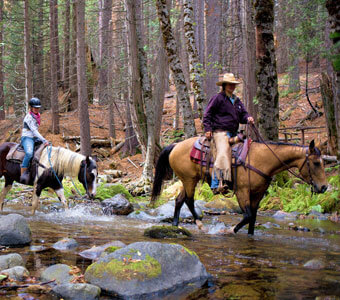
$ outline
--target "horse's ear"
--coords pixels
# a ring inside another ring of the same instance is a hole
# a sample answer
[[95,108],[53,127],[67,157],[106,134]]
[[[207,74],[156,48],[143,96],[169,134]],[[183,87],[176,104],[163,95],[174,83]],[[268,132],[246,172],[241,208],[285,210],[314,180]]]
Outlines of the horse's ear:
[[86,163],[87,165],[91,163],[90,157],[88,156],[86,156]]
[[315,152],[315,143],[313,139],[310,143],[309,148],[310,155],[311,154]]

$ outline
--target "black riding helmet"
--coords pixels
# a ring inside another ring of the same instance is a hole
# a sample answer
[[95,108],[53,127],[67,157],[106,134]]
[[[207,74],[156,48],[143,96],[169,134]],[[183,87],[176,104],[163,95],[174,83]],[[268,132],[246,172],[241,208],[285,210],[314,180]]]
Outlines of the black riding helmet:
[[34,97],[30,99],[29,104],[30,106],[35,108],[39,108],[41,107],[41,103],[40,99],[39,99],[35,97]]

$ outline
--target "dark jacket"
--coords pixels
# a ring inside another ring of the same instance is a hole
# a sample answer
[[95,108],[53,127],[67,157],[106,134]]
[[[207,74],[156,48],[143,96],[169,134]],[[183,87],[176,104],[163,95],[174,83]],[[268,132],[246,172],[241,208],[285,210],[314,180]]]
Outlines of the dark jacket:
[[228,132],[236,133],[239,127],[239,123],[243,124],[247,124],[247,119],[249,115],[240,99],[236,97],[234,105],[224,91],[222,91],[211,98],[205,110],[203,120],[204,128],[205,132],[212,131],[221,130],[230,131]]

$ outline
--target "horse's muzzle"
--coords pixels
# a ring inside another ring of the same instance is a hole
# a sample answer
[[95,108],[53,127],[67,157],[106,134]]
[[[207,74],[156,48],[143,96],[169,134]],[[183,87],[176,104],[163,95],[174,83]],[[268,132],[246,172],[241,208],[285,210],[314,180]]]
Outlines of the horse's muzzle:
[[315,183],[313,186],[313,192],[316,193],[324,193],[327,189],[328,188],[327,185],[322,185],[320,189]]

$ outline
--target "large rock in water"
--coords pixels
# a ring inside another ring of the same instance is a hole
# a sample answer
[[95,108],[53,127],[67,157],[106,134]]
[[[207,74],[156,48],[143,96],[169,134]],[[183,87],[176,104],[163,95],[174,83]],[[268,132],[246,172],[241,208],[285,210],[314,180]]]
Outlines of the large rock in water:
[[118,194],[113,197],[102,201],[101,204],[103,207],[103,211],[105,215],[114,215],[112,214],[119,215],[127,215],[132,212],[134,211],[132,204],[126,198],[123,194]]
[[29,244],[31,241],[31,231],[27,222],[25,218],[18,214],[8,214],[10,215],[0,216],[0,245],[7,246],[19,246]]
[[196,254],[178,244],[166,244],[155,242],[138,242],[129,245],[112,253],[100,259],[95,263],[89,266],[85,273],[85,280],[90,283],[98,286],[104,291],[112,295],[117,295],[125,299],[138,299],[147,297],[149,299],[156,298],[170,291],[172,292],[177,288],[183,288],[183,286],[194,283],[196,287],[203,285],[210,276]]

